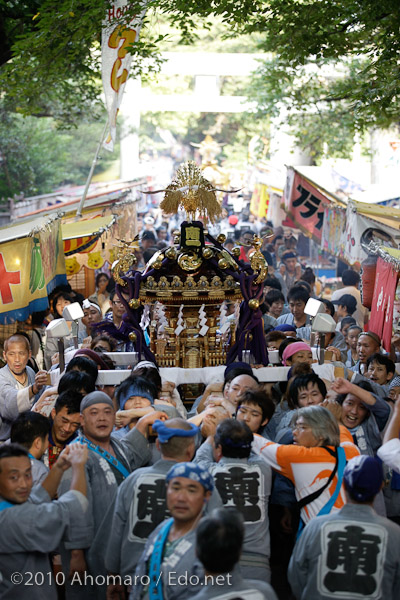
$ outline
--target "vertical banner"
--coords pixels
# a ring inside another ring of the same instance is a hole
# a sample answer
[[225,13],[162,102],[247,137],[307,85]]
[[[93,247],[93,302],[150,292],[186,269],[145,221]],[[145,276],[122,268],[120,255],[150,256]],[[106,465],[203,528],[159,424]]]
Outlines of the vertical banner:
[[51,223],[51,227],[41,230],[38,235],[40,243],[40,249],[45,281],[48,295],[56,286],[67,283],[65,261],[62,234],[61,218]]
[[110,130],[108,135],[103,145],[109,151],[113,151],[116,135],[116,121],[124,90],[129,74],[132,56],[128,49],[138,40],[140,29],[146,10],[146,3],[143,3],[143,9],[140,15],[134,15],[129,22],[124,17],[129,11],[129,0],[115,0],[108,9],[103,23],[102,36],[102,79]]
[[260,199],[258,211],[258,218],[263,218],[267,215],[270,196],[267,185],[261,184],[260,197]]
[[393,314],[393,310],[397,281],[397,271],[390,264],[379,257],[377,263],[376,274],[371,314],[369,322],[369,330],[375,333],[382,338],[382,344],[386,351],[390,352],[391,345]]
[[335,256],[342,258],[344,257],[344,235],[346,224],[346,209],[334,204],[331,204],[324,207],[324,216],[322,233],[321,246],[322,250],[326,251]]
[[259,183],[254,185],[254,189],[250,203],[250,212],[258,218],[262,218],[266,217],[268,209],[269,201],[269,194],[267,185]]
[[284,193],[284,200],[285,210],[290,218],[292,218],[296,225],[317,242],[321,242],[324,217],[324,210],[325,206],[330,204],[330,200],[319,191],[313,184],[298,173],[292,168],[288,168],[287,177]]

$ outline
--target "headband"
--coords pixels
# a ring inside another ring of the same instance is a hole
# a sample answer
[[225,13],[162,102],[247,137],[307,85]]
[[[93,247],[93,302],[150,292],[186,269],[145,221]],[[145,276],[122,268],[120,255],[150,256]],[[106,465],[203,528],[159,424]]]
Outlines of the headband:
[[252,373],[252,369],[250,365],[247,363],[237,361],[231,363],[226,366],[224,373],[224,378],[225,380],[229,372],[233,370],[234,369],[240,369],[248,371],[250,373]]
[[366,335],[368,336],[381,346],[381,341],[379,337],[376,333],[369,331],[362,331],[358,336],[358,338],[362,336],[362,335]]
[[184,462],[175,464],[168,472],[166,478],[167,483],[173,479],[179,477],[190,479],[201,484],[206,491],[213,491],[214,487],[214,481],[212,476],[208,469],[200,464],[189,462]]
[[191,423],[188,423],[192,429],[186,430],[175,428],[171,428],[167,426],[164,422],[160,420],[156,420],[152,426],[152,429],[158,434],[158,438],[160,443],[164,443],[168,442],[170,438],[175,437],[193,437],[199,432],[199,428],[195,425]]
[[142,368],[153,368],[157,370],[158,372],[158,369],[154,362],[153,362],[145,360],[139,362],[134,366],[133,371],[135,371]]
[[247,442],[243,440],[241,440],[235,441],[228,437],[226,438],[221,439],[221,444],[222,444],[229,447],[239,449],[248,449],[252,447],[253,440]]
[[85,299],[82,304],[82,307],[86,309],[90,308],[91,306],[95,308],[100,314],[103,314],[99,305],[93,302],[88,299]]
[[123,410],[126,403],[128,399],[134,396],[141,397],[149,400],[152,406],[154,403],[154,397],[150,393],[150,392],[143,388],[138,386],[133,382],[123,394],[119,395],[120,410]]
[[293,343],[287,346],[284,351],[282,355],[282,361],[284,366],[286,366],[286,362],[288,358],[289,358],[299,351],[304,350],[310,351],[311,349],[309,345],[304,342],[293,342]]
[[400,376],[395,375],[389,383],[389,390],[390,390],[395,387],[399,387],[400,385]]

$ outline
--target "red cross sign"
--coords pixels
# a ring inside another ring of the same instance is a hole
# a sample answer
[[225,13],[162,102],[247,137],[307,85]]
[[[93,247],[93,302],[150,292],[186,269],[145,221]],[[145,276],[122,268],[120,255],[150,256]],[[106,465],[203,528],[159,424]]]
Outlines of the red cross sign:
[[8,304],[13,302],[13,296],[11,291],[10,284],[20,284],[21,279],[20,272],[21,271],[7,272],[2,253],[0,253],[0,294],[3,304]]

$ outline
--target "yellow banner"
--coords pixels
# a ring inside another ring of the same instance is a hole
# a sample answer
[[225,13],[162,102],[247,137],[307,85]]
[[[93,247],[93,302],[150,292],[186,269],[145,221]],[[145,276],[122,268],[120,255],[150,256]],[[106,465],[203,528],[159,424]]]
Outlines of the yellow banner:
[[255,185],[250,204],[250,212],[258,218],[266,217],[268,208],[269,200],[268,186],[259,183]]
[[0,324],[11,323],[17,321],[25,321],[31,312],[44,311],[48,306],[48,295],[57,284],[66,283],[65,266],[60,225],[60,221],[56,221],[46,228],[31,237],[20,238],[0,245]]

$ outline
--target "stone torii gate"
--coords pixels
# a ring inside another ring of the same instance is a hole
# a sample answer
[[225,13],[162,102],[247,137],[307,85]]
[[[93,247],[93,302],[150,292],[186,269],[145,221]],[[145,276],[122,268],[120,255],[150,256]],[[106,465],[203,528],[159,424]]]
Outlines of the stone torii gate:
[[162,65],[161,74],[172,75],[176,74],[193,76],[195,80],[194,92],[186,94],[156,94],[148,87],[142,87],[140,79],[128,80],[121,108],[124,119],[124,129],[129,133],[121,138],[121,179],[130,178],[138,173],[139,155],[139,142],[138,133],[140,125],[140,115],[142,111],[206,112],[223,113],[239,113],[251,109],[253,105],[243,96],[220,95],[220,76],[247,77],[258,67],[260,61],[268,57],[264,54],[189,52],[163,52],[163,58],[167,61]]

